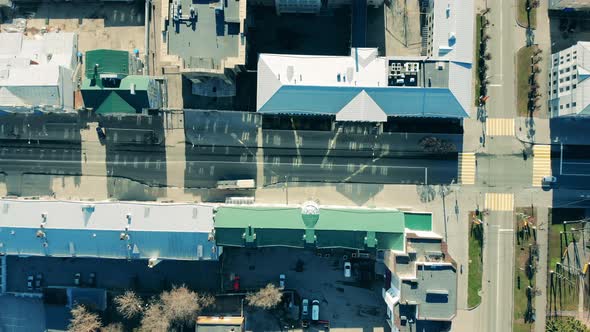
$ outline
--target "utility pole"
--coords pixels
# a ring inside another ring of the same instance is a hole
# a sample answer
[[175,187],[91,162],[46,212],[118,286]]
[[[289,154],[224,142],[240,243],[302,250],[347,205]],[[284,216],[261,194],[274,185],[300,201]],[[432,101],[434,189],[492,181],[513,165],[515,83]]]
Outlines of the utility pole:
[[288,178],[289,177],[285,176],[285,183],[286,199],[286,204],[288,205]]

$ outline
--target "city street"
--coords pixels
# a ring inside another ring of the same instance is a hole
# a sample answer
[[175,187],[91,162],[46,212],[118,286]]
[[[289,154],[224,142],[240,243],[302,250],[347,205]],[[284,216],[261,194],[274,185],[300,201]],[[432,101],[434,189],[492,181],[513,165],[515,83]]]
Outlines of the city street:
[[482,301],[481,310],[484,315],[484,319],[480,321],[479,331],[512,331],[513,304],[512,300],[513,284],[514,246],[513,211],[506,212],[491,212],[486,219],[488,224],[484,226],[485,239],[484,242],[484,264],[482,290]]
[[[178,137],[168,145],[162,117],[149,116],[130,118],[105,117],[91,120],[84,112],[78,117],[62,117],[6,116],[5,134],[28,130],[18,138],[5,139],[0,150],[0,167],[10,183],[10,177],[26,174],[77,175],[123,178],[156,187],[165,187],[173,183],[175,187],[198,188],[213,188],[218,180],[249,178],[257,180],[259,187],[287,182],[293,183],[304,182],[402,184],[435,184],[457,182],[457,152],[462,150],[462,134],[445,134],[376,132],[374,126],[352,125],[340,126],[331,131],[261,129],[261,116],[255,113],[204,111],[186,111],[184,117],[185,139]],[[90,132],[87,121],[97,121],[104,128],[105,138],[99,141],[94,131]],[[446,143],[446,149],[426,148],[425,141]],[[50,135],[44,136],[45,128],[54,128]],[[62,138],[66,137],[79,137],[71,142]],[[167,167],[174,167],[177,172],[168,172]],[[70,133],[75,125],[77,135]],[[185,148],[178,149],[179,144]]]

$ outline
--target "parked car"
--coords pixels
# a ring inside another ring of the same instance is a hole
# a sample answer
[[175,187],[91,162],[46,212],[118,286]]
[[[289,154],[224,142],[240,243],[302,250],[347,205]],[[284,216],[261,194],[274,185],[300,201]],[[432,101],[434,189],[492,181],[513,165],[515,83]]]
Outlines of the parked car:
[[345,262],[344,263],[344,277],[346,278],[350,278],[351,276],[351,263],[347,261]]
[[35,283],[35,288],[37,289],[41,289],[43,277],[42,273],[38,273],[36,274]]
[[320,304],[319,300],[313,300],[312,303],[311,316],[312,321],[318,321],[319,319],[319,304]]
[[29,275],[27,278],[27,288],[30,292],[31,290],[32,292],[34,283],[34,279],[33,275]]
[[279,279],[279,289],[281,289],[281,290],[285,289],[285,281],[286,277],[285,274],[280,274]]
[[81,274],[80,273],[76,273],[74,276],[74,283],[76,286],[80,286],[81,276]]
[[551,186],[557,182],[557,180],[555,176],[544,176],[542,180],[542,185],[545,186]]
[[106,139],[106,135],[102,127],[98,126],[97,125],[96,130],[97,133],[99,140],[103,141],[102,140]]
[[302,316],[304,317],[308,315],[309,313],[309,300],[307,299],[303,299],[302,302]]
[[92,271],[89,275],[89,280],[88,282],[89,286],[94,287],[96,286],[96,274],[93,272]]

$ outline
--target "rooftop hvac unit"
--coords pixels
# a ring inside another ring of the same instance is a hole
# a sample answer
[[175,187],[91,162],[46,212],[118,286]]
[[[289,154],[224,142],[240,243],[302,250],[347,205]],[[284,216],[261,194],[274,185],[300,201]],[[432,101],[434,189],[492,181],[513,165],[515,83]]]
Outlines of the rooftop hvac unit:
[[409,62],[404,64],[405,70],[407,72],[418,72],[418,63],[414,62]]
[[247,196],[249,197],[226,197],[226,204],[230,204],[245,205],[254,204],[255,200],[255,198],[251,196]]

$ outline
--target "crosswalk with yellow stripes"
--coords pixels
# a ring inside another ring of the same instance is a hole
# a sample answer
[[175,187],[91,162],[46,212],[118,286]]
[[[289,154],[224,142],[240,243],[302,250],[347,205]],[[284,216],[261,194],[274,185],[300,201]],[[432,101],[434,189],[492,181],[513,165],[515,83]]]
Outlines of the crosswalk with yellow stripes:
[[486,136],[515,136],[515,125],[514,118],[488,118],[486,121]]
[[514,211],[514,194],[510,193],[485,193],[485,209],[492,211]]
[[547,145],[535,145],[533,148],[533,169],[532,186],[538,187],[542,186],[542,177],[551,175],[551,146]]
[[476,162],[475,153],[459,153],[459,184],[474,184],[475,182],[476,166]]

